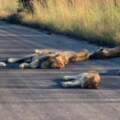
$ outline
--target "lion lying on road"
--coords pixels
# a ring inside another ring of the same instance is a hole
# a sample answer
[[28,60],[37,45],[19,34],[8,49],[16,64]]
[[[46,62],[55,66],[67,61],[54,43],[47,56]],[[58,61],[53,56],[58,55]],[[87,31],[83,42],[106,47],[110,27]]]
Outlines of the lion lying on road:
[[81,73],[75,76],[64,76],[63,80],[65,81],[63,83],[62,81],[62,86],[66,88],[79,87],[83,88],[96,89],[100,87],[101,82],[101,78],[98,72],[94,71],[88,71],[90,72]]
[[90,56],[91,59],[105,59],[109,58],[120,57],[120,47],[118,46],[119,47],[109,48],[101,48],[96,51],[92,54]]
[[26,68],[33,68],[31,69],[40,68],[46,69],[49,68],[54,68],[61,69],[65,67],[65,65],[69,64],[71,62],[77,62],[87,60],[89,57],[89,52],[86,50],[82,50],[78,52],[70,51],[66,51],[50,49],[37,49],[33,54],[25,56],[26,57],[18,58],[10,58],[8,59],[8,63],[12,63],[12,64],[16,63],[20,64],[19,67],[23,69]]

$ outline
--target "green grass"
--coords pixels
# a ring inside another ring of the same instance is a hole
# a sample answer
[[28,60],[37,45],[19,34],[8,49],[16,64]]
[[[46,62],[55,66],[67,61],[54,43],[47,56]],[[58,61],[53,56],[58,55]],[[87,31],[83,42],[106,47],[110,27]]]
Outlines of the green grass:
[[[20,18],[21,18],[22,22],[30,25],[34,25],[37,27],[47,28],[47,29],[60,33],[66,34],[87,40],[99,43],[115,44],[119,44],[120,42],[120,1],[118,0],[46,0],[45,6],[36,0],[33,0],[34,10],[33,14],[31,14],[27,12],[23,12],[19,13]],[[11,9],[11,11],[15,11],[16,7],[16,5],[14,2],[17,0],[12,0],[14,4],[12,5],[14,6],[5,7],[7,11],[7,9]],[[2,1],[6,1],[8,0],[4,0]],[[18,16],[17,19],[19,18]]]

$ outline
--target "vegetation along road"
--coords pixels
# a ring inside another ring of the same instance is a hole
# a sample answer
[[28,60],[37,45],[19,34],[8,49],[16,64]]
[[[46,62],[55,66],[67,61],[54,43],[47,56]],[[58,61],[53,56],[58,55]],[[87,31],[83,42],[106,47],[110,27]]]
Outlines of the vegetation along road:
[[[0,70],[0,118],[3,120],[120,120],[120,75],[113,74],[116,70],[120,69],[120,58],[115,58],[117,59],[91,61],[87,61],[75,64],[68,65],[65,69],[61,70],[42,70],[38,69],[34,70],[29,70],[8,69]],[[69,50],[73,50],[77,51],[81,49],[86,48],[92,51],[97,50],[98,46],[90,44],[84,41],[78,41],[64,36],[52,34],[48,34],[47,32],[40,32],[33,29],[15,25],[13,25],[0,21],[0,59],[8,57],[19,57],[31,53],[34,49],[39,48],[55,48]],[[101,72],[103,81],[100,89],[96,90],[69,89],[64,89],[59,86],[58,82],[63,75],[67,75],[76,74],[80,72],[86,71],[89,70],[97,70]],[[106,72],[108,74],[102,74]]]

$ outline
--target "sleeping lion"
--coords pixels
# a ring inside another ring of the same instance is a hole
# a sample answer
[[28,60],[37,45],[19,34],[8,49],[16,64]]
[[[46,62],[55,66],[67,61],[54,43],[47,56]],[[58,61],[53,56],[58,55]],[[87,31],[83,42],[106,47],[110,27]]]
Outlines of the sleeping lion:
[[66,88],[78,87],[92,89],[96,89],[100,87],[101,83],[101,78],[98,72],[94,71],[88,71],[90,72],[81,73],[77,75],[73,76],[64,76],[63,78],[64,82],[62,82],[62,86]]
[[40,68],[45,68],[43,69],[52,68],[61,69],[65,67],[65,66],[71,62],[77,62],[81,61],[86,60],[89,58],[89,52],[86,50],[82,50],[78,52],[70,51],[65,51],[54,49],[36,49],[33,54],[25,56],[21,58],[10,58],[8,59],[8,63],[16,63],[20,64],[19,67],[23,69],[26,68],[33,68],[31,69]]

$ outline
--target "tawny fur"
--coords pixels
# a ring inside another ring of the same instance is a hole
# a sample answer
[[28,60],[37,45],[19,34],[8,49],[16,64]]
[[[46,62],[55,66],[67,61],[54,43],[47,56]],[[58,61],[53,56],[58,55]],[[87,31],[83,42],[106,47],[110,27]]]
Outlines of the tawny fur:
[[100,87],[101,82],[101,78],[98,72],[94,71],[90,71],[88,72],[78,74],[80,75],[72,76],[64,76],[64,82],[62,82],[62,86],[65,87],[78,87],[92,89],[96,89]]
[[96,51],[90,55],[90,58],[95,59],[105,59],[109,58],[120,57],[120,46],[112,48],[101,48]]
[[42,62],[41,64],[41,68],[54,68],[61,69],[65,67],[65,66],[68,62],[65,57],[64,55],[59,54],[54,56],[49,56],[47,60]]
[[27,55],[21,58],[9,58],[7,62],[11,64],[18,63],[16,64],[20,64],[20,66],[19,67],[23,69],[26,68],[33,68],[31,69],[40,68],[46,68],[46,69],[50,68],[54,68],[61,69],[65,67],[65,66],[71,62],[77,62],[87,60],[89,57],[89,52],[86,50],[82,50],[78,52],[70,51],[66,51],[54,49],[36,49],[33,54]]
[[35,50],[35,52],[36,54],[49,56],[49,60],[48,58],[45,62],[44,60],[42,64],[41,62],[41,67],[44,68],[58,68],[60,69],[65,67],[65,65],[71,62],[77,62],[81,61],[86,60],[89,58],[89,52],[87,50],[83,50],[79,52],[69,51],[63,51],[51,49],[39,49]]
[[95,71],[93,71],[89,72],[89,75],[87,76],[87,80],[85,84],[85,88],[90,88],[93,89],[91,88],[95,89],[99,88],[101,84],[101,77],[99,73]]
[[87,50],[83,50],[79,52],[77,52],[71,56],[70,61],[73,62],[78,62],[86,60],[89,58],[89,52]]

